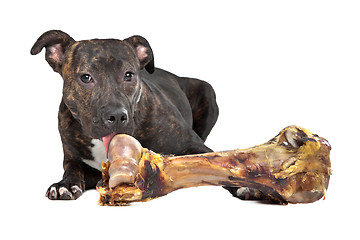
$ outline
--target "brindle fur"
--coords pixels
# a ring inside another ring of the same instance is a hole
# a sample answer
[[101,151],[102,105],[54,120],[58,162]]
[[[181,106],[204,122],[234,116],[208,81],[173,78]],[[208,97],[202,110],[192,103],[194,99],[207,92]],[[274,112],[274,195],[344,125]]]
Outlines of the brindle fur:
[[[58,115],[60,132],[64,153],[64,175],[61,181],[50,186],[46,195],[51,199],[76,199],[85,189],[94,188],[97,182],[101,177],[101,172],[84,163],[83,159],[94,160],[91,150],[93,139],[99,139],[112,133],[125,133],[134,136],[145,147],[160,153],[180,155],[212,151],[203,143],[216,122],[218,115],[218,109],[214,92],[210,84],[203,81],[191,78],[182,78],[160,69],[154,67],[154,61],[152,49],[146,39],[140,36],[134,36],[124,40],[108,39],[97,39],[78,42],[62,31],[52,30],[41,35],[31,50],[31,54],[37,54],[41,52],[42,48],[46,48],[45,58],[54,71],[59,73],[64,80],[63,95]],[[90,74],[93,81],[87,84],[83,83],[80,79],[83,74]],[[124,81],[124,74],[130,71],[134,74],[134,79],[130,81]],[[109,116],[116,120],[109,124]]]

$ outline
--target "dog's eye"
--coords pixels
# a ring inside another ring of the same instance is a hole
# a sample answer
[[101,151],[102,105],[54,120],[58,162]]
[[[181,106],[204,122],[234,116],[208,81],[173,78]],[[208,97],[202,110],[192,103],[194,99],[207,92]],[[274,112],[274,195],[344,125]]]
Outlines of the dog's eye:
[[126,72],[124,77],[124,81],[132,81],[134,74],[135,73],[130,72]]
[[92,77],[88,74],[83,74],[80,78],[82,82],[86,83],[90,83],[92,81]]

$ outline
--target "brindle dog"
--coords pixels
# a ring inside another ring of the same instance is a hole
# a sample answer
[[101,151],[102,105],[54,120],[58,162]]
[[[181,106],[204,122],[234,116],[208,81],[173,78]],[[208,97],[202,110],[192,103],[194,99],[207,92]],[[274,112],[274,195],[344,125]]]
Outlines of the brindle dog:
[[203,144],[217,120],[218,114],[218,108],[214,91],[210,84],[197,79],[179,77],[166,71],[154,67],[154,59],[152,50],[147,40],[140,36],[133,36],[122,41],[114,39],[98,39],[82,41],[76,41],[66,33],[56,30],[52,30],[41,35],[32,48],[31,54],[37,54],[41,52],[42,48],[46,48],[45,58],[54,71],[59,73],[64,80],[63,95],[58,115],[60,132],[64,153],[64,175],[61,181],[50,186],[46,194],[49,199],[76,199],[87,189],[94,188],[101,177],[100,161],[106,161],[106,149],[112,137],[118,133],[130,134],[140,141],[143,146],[159,153],[180,155],[212,151]]

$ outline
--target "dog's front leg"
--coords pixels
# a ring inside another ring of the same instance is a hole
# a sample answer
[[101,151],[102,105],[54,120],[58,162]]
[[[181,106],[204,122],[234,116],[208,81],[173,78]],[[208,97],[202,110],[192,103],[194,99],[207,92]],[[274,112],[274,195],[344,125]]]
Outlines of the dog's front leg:
[[[60,199],[77,199],[87,189],[94,188],[97,182],[101,177],[101,172],[97,169],[91,149],[94,146],[91,139],[84,134],[80,123],[76,120],[73,117],[66,105],[62,101],[59,111],[59,130],[62,142],[64,153],[64,161],[63,165],[64,169],[63,179],[57,183],[52,184],[47,190],[46,195],[49,199],[55,200]],[[104,157],[105,159],[105,152]]]
[[52,184],[47,190],[46,195],[49,199],[54,200],[59,200],[57,199],[66,200],[71,200],[76,199],[81,196],[85,189],[85,175],[80,162],[76,161],[68,161],[67,162],[65,158],[64,165],[64,173],[63,178],[60,182]]

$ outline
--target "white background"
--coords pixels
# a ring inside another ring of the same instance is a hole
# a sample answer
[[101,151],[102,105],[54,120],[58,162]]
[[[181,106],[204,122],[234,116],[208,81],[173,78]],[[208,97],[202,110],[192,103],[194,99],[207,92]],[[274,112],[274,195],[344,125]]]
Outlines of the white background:
[[[35,237],[39,239],[130,239],[296,239],[357,238],[359,223],[359,144],[359,124],[360,8],[356,1],[182,1],[65,1],[34,1],[7,1],[2,5],[0,17],[1,31],[1,100],[1,162],[0,231],[1,239],[19,239]],[[57,130],[57,111],[61,98],[62,80],[58,74],[53,72],[44,59],[44,51],[36,56],[30,56],[30,49],[41,33],[53,29],[61,29],[77,40],[96,38],[124,38],[137,34],[147,37],[154,51],[155,65],[179,75],[200,78],[212,84],[216,91],[220,114],[218,121],[206,144],[214,150],[245,148],[267,141],[288,125],[300,125],[329,140],[332,146],[331,157],[333,172],[326,198],[315,203],[281,206],[237,200],[220,187],[202,187],[177,191],[159,199],[126,207],[102,207],[97,205],[98,194],[95,190],[87,192],[76,201],[51,201],[45,198],[45,192],[49,185],[60,180],[62,176],[62,146]]]

